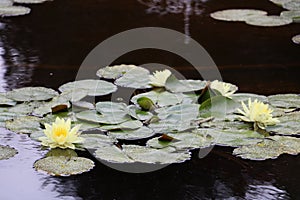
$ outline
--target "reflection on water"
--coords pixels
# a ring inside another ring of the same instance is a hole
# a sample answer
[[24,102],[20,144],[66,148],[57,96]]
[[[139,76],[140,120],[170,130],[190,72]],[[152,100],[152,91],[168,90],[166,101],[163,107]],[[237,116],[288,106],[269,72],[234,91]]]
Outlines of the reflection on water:
[[203,12],[204,8],[203,7],[203,3],[209,0],[139,0],[137,1],[149,7],[147,10],[148,13],[158,13],[162,15],[169,13],[178,14],[182,13],[184,16],[184,32],[186,36],[184,41],[187,45],[188,44],[190,39],[190,18],[192,14],[199,15]]
[[26,42],[22,41],[16,45],[15,36],[15,32],[16,30],[20,31],[19,28],[15,27],[12,25],[8,25],[4,23],[0,23],[0,85],[0,92],[2,92],[27,85],[31,82],[31,78],[34,70],[40,59],[35,55],[34,49]]

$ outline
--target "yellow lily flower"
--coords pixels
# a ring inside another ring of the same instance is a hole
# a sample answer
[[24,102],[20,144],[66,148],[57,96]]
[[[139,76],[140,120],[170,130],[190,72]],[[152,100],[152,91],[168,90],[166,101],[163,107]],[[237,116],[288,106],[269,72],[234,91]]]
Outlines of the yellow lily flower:
[[157,87],[164,87],[166,82],[166,81],[171,74],[171,71],[167,69],[166,69],[162,71],[156,71],[152,74],[154,75],[150,75],[150,84]]
[[67,149],[65,148],[75,149],[75,145],[73,145],[77,143],[81,143],[85,140],[83,138],[79,137],[80,133],[79,131],[80,125],[75,126],[71,130],[71,120],[69,119],[65,121],[64,119],[60,119],[58,116],[53,124],[52,122],[52,126],[46,123],[45,124],[45,128],[44,133],[47,137],[40,137],[39,139],[42,143],[43,146],[48,146],[51,148],[58,148]]
[[252,102],[250,98],[249,97],[248,103],[248,107],[246,106],[244,102],[242,102],[242,104],[243,110],[239,109],[238,110],[239,113],[243,115],[244,116],[240,116],[240,119],[247,122],[254,122],[254,128],[256,129],[257,127],[261,129],[265,129],[267,125],[274,125],[277,123],[279,123],[279,120],[277,118],[273,118],[272,114],[273,110],[269,108],[269,106],[268,105],[261,102],[256,99]]

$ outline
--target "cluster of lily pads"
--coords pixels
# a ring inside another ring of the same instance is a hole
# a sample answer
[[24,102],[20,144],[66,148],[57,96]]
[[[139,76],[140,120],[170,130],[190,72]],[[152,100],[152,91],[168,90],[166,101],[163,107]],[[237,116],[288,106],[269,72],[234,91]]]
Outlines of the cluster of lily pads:
[[[267,11],[252,9],[231,9],[219,11],[210,14],[211,17],[217,20],[228,21],[240,22],[244,22],[247,24],[255,26],[272,27],[287,25],[293,23],[300,23],[300,0],[269,0],[279,6],[285,9],[285,10],[281,12],[279,16],[275,15],[268,15]],[[300,44],[300,35],[297,35],[292,38],[293,43]]]
[[24,15],[29,14],[31,10],[30,8],[24,6],[16,5],[14,4],[34,4],[43,3],[50,0],[1,0],[0,3],[0,16],[2,17],[6,17]]
[[[281,94],[268,96],[246,93],[234,93],[239,89],[235,85],[219,81],[191,80],[179,80],[168,70],[158,71],[151,74],[149,70],[133,65],[107,66],[98,70],[97,74],[101,80],[92,79],[82,80],[66,83],[59,87],[59,92],[49,88],[41,87],[28,87],[16,89],[0,94],[0,125],[13,132],[21,134],[28,134],[33,140],[42,141],[42,145],[52,148],[45,158],[37,161],[34,165],[36,169],[45,171],[54,175],[67,175],[80,173],[90,170],[95,164],[89,159],[80,157],[71,149],[86,150],[99,160],[111,163],[124,163],[167,164],[183,162],[191,158],[191,150],[209,147],[214,145],[234,147],[233,154],[245,159],[258,160],[273,159],[284,153],[295,155],[300,153],[300,126],[300,96],[296,94]],[[103,101],[95,102],[95,96],[106,96],[112,93],[116,94],[123,88],[132,88],[134,92],[131,96],[130,102],[122,102],[122,95],[115,101]],[[6,146],[1,146],[0,159],[5,159],[16,154],[16,150]],[[261,119],[258,124],[251,120],[253,115],[264,116],[259,113],[268,113],[268,119]],[[67,137],[68,132],[72,133],[69,139],[74,145],[65,143],[62,139]],[[261,110],[251,111],[251,102]],[[70,126],[75,126],[71,131]],[[249,102],[249,108],[245,105]],[[45,143],[45,135],[48,139]]]

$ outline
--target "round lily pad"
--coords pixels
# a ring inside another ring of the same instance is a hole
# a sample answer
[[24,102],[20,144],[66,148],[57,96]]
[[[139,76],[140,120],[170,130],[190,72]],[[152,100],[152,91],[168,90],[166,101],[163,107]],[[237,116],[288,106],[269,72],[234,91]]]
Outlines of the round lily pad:
[[274,95],[268,96],[269,101],[272,106],[282,108],[300,108],[300,95],[296,94],[276,94],[278,95]]
[[292,1],[293,0],[270,0],[271,2],[277,5],[281,6],[285,3]]
[[0,3],[0,7],[8,7],[13,5],[13,1],[11,0],[1,0]]
[[8,159],[16,155],[18,152],[17,150],[11,147],[7,146],[0,145],[0,160]]
[[261,16],[253,16],[246,19],[246,23],[250,25],[258,26],[269,27],[273,27],[286,25],[291,23],[294,21],[290,18],[286,18],[279,16],[267,16],[263,15]]
[[43,87],[23,87],[25,88],[14,89],[11,91],[7,92],[7,97],[16,101],[35,101],[48,100],[58,95],[58,94],[59,93],[52,89]]
[[95,149],[105,147],[103,146],[113,145],[114,142],[117,142],[117,140],[109,136],[99,133],[96,134],[94,133],[90,134],[81,134],[81,138],[82,137],[85,139],[83,143],[83,147],[87,149]]
[[131,88],[142,89],[146,88],[150,88],[151,86],[149,85],[150,81],[149,75],[150,73],[148,70],[140,67],[136,68],[131,69],[133,70],[128,71],[124,74],[120,78],[116,79],[115,84],[119,86]]
[[96,110],[85,110],[87,111],[83,111],[76,114],[76,118],[77,118],[81,120],[89,121],[94,123],[109,124],[119,124],[126,121],[130,120],[130,116],[128,115],[120,115],[112,113],[109,114],[107,113],[103,115],[99,114]]
[[280,14],[280,16],[287,18],[290,18],[294,20],[292,21],[297,23],[300,22],[300,10],[296,10],[292,11],[282,11]]
[[19,133],[30,134],[34,132],[39,131],[41,130],[40,126],[40,122],[41,118],[36,117],[32,116],[26,116],[22,117],[19,117],[12,120],[6,121],[6,128],[14,132]]
[[174,75],[170,75],[166,81],[165,86],[166,89],[174,93],[178,93],[191,92],[201,90],[205,88],[207,83],[206,81],[198,80],[178,80]]
[[134,130],[126,129],[128,130],[124,129],[119,131],[109,131],[108,134],[110,136],[118,139],[131,140],[141,139],[150,137],[154,135],[155,134],[153,130],[147,127],[143,126],[142,127]]
[[28,14],[30,13],[31,9],[26,7],[20,6],[8,6],[6,7],[0,7],[0,16],[8,17],[9,16],[16,16]]
[[244,21],[248,19],[250,17],[255,16],[260,17],[264,15],[268,15],[266,11],[250,9],[227,9],[229,10],[224,10],[215,12],[210,14],[211,17],[217,20],[230,21]]
[[116,79],[122,76],[126,73],[132,70],[138,68],[142,68],[134,65],[132,65],[120,64],[122,65],[108,66],[104,68],[99,69],[96,74],[98,76],[101,78],[110,79]]
[[34,4],[43,3],[47,1],[50,1],[48,0],[12,0],[16,3],[30,4]]
[[15,101],[11,99],[7,98],[6,93],[0,93],[0,106],[12,106],[16,105],[16,101]]
[[39,160],[34,163],[35,170],[47,172],[49,174],[55,176],[66,176],[80,174],[89,171],[95,166],[93,161],[89,159],[81,157],[75,157],[55,156],[51,156]]
[[280,135],[300,135],[300,125],[299,127],[300,119],[300,112],[292,112],[279,117],[278,118],[279,122],[280,121],[277,125],[271,126],[269,126],[265,129],[269,132],[272,132],[277,134]]
[[75,92],[78,90],[82,91],[83,90],[87,91],[88,95],[91,96],[100,96],[109,94],[116,91],[117,89],[117,87],[113,84],[109,82],[103,80],[99,80],[87,79],[85,80],[81,80],[67,83],[59,87],[59,90],[62,92],[70,91]]
[[300,1],[291,1],[287,2],[282,5],[283,7],[284,8],[288,10],[300,10]]
[[300,44],[300,34],[295,36],[292,38],[292,41],[296,44]]
[[262,95],[255,94],[251,93],[235,93],[237,94],[233,94],[232,97],[233,100],[240,103],[243,102],[248,102],[249,97],[253,102],[256,98],[259,102],[260,101],[264,103],[267,103],[268,102],[268,98],[266,96]]

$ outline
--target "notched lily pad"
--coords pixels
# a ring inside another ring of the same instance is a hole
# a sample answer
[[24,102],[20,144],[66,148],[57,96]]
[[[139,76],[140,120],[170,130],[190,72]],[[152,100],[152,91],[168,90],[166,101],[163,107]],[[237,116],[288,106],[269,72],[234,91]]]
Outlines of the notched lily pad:
[[8,159],[15,156],[18,152],[16,149],[9,146],[6,146],[0,145],[0,160],[3,160]]
[[93,161],[89,159],[81,157],[76,157],[56,156],[51,156],[39,160],[34,163],[34,166],[37,171],[43,171],[51,175],[56,176],[67,176],[79,174],[89,171],[95,166]]
[[284,108],[300,108],[300,95],[294,94],[278,94],[276,95],[272,95],[268,97],[270,104],[275,107]]
[[276,125],[272,126],[268,126],[266,129],[267,131],[275,133],[281,135],[300,135],[300,125],[299,127],[300,121],[300,112],[292,112],[279,117],[278,118],[280,122]]
[[0,7],[0,16],[7,17],[12,16],[16,16],[25,15],[30,13],[31,9],[26,7],[20,6],[8,6],[6,7]]
[[146,69],[139,67],[135,68],[134,68],[128,71],[124,74],[120,78],[116,79],[115,84],[119,86],[131,88],[141,89],[145,88],[149,88],[151,87],[149,84],[150,80],[149,76],[150,72]]
[[25,88],[14,89],[11,91],[7,92],[7,97],[16,101],[35,101],[48,100],[58,95],[58,94],[59,93],[52,89],[43,87],[23,87]]
[[67,83],[59,87],[59,90],[62,92],[70,91],[71,92],[81,91],[83,90],[87,92],[89,96],[100,96],[109,94],[116,91],[117,89],[117,87],[113,84],[109,82],[103,80],[99,80],[87,79],[85,80],[81,80]]
[[298,23],[300,22],[300,10],[295,10],[293,11],[282,11],[280,14],[280,16],[293,19],[293,22]]
[[210,14],[211,17],[217,20],[230,21],[244,21],[248,19],[249,17],[256,16],[260,17],[266,15],[267,15],[267,13],[266,11],[250,9],[227,9],[229,10],[224,10],[215,12]]
[[36,117],[32,116],[26,116],[22,117],[19,117],[12,120],[6,121],[6,128],[10,130],[11,131],[18,133],[30,134],[34,132],[42,130],[41,129],[40,124],[41,118]]
[[87,133],[89,134],[81,134],[81,138],[82,137],[85,139],[82,145],[83,145],[84,148],[89,149],[94,149],[101,148],[105,146],[113,145],[114,142],[117,142],[117,140],[109,136],[99,133],[98,134],[92,133],[93,134]]
[[206,86],[207,81],[195,80],[179,80],[173,75],[171,75],[167,80],[165,86],[166,89],[174,93],[192,92],[204,89]]
[[155,134],[153,130],[147,127],[143,126],[142,127],[134,130],[127,129],[129,130],[124,129],[116,131],[109,131],[108,134],[110,136],[118,139],[131,140],[141,139],[150,137],[154,135]]
[[287,18],[279,16],[267,16],[263,15],[261,16],[253,16],[246,19],[246,23],[250,25],[256,26],[271,27],[281,26],[289,24],[293,22],[294,21],[290,18]]
[[83,111],[76,114],[76,118],[81,119],[79,120],[89,121],[94,123],[109,124],[119,124],[126,121],[130,120],[130,116],[128,115],[122,115],[122,116],[115,114],[107,114],[103,115],[99,114],[96,110],[85,110],[87,111]]
[[6,93],[0,93],[0,106],[15,106],[17,102],[9,98],[7,98]]
[[255,94],[251,93],[235,93],[237,94],[233,94],[232,97],[233,100],[239,103],[244,102],[248,102],[249,97],[253,102],[256,98],[259,102],[260,101],[264,103],[267,103],[268,102],[268,98],[266,96],[262,95]]
[[288,10],[300,10],[300,1],[290,1],[285,3],[281,6],[284,8]]
[[256,144],[246,146],[242,146],[238,148],[234,149],[233,154],[244,159],[257,160],[275,159],[276,158],[280,155],[285,153],[289,154],[296,155],[300,152],[300,139],[298,138],[282,136],[274,136],[266,139]]
[[134,70],[132,69],[142,68],[134,65],[129,65],[123,64],[121,65],[109,66],[99,69],[96,74],[98,76],[101,78],[110,79],[116,79],[122,76],[129,71]]

